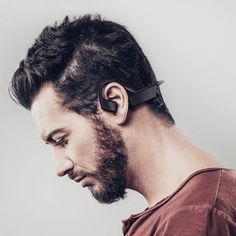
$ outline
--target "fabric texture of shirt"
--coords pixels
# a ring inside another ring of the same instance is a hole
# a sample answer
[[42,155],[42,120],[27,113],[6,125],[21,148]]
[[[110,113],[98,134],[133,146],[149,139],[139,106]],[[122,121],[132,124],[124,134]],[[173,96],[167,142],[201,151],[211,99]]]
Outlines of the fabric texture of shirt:
[[126,236],[236,236],[236,170],[221,168],[207,168],[195,172],[182,183],[175,192],[162,200],[152,207],[146,209],[142,212],[138,214],[132,215],[126,220],[122,220],[123,226],[123,234]]

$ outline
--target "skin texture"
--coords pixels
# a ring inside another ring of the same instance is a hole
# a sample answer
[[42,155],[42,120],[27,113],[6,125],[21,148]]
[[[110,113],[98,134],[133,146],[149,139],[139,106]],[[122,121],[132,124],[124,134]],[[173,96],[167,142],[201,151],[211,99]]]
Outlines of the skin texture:
[[[66,128],[67,132],[55,134],[52,139],[58,139],[60,144],[60,138],[65,135],[68,142],[65,147],[54,145],[53,146],[57,175],[62,176],[67,174],[72,178],[76,180],[85,174],[88,177],[81,181],[83,186],[87,185],[96,199],[103,203],[110,203],[125,197],[125,189],[132,189],[142,194],[147,201],[150,207],[169,195],[174,192],[177,188],[189,175],[198,170],[211,167],[223,167],[217,163],[211,155],[200,149],[188,141],[175,125],[169,125],[161,119],[153,115],[144,104],[139,106],[132,110],[128,110],[128,96],[124,88],[116,82],[112,82],[105,87],[103,91],[104,98],[111,100],[117,103],[118,107],[116,114],[104,111],[100,107],[98,102],[98,113],[91,119],[86,119],[82,116],[72,111],[64,110],[60,105],[60,100],[54,90],[52,84],[46,84],[39,92],[32,104],[31,110],[39,135],[43,138],[54,129],[61,128]],[[110,178],[103,178],[107,175]],[[104,172],[107,168],[109,172]],[[116,161],[107,161],[112,159]],[[108,189],[112,189],[111,193]]]

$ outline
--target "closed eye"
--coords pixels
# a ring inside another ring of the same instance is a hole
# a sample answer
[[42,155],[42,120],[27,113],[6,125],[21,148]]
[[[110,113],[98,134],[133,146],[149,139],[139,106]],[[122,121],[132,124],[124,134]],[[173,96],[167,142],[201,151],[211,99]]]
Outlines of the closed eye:
[[61,138],[59,138],[53,142],[54,147],[55,146],[64,147],[68,144],[68,140],[66,138],[67,135],[62,136]]

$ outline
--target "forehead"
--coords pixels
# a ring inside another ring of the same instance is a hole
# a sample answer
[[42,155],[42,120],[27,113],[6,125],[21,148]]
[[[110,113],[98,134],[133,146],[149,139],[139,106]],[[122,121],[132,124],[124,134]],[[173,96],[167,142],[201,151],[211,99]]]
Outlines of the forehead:
[[47,84],[42,87],[37,95],[34,99],[31,108],[31,113],[35,122],[39,120],[40,120],[46,116],[48,117],[52,117],[52,114],[56,114],[62,112],[63,112],[59,104],[59,98],[51,84]]
[[[34,98],[31,109],[31,112],[37,131],[41,137],[43,137],[53,130],[56,129],[61,128],[73,120],[74,116],[79,117],[77,113],[63,109],[60,104],[59,102],[60,100],[57,94],[54,89],[52,84],[46,84],[41,89],[36,97]],[[73,115],[71,114],[74,113]]]

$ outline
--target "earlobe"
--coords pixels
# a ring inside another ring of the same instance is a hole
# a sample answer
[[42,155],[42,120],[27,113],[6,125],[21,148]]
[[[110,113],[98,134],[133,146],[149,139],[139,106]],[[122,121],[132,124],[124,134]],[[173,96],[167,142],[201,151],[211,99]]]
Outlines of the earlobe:
[[128,95],[124,87],[118,83],[116,82],[111,82],[108,84],[106,84],[101,87],[99,91],[99,99],[100,105],[103,110],[108,112],[110,113],[109,115],[113,114],[112,118],[115,123],[120,125],[124,123],[126,121],[128,112],[129,102]]

